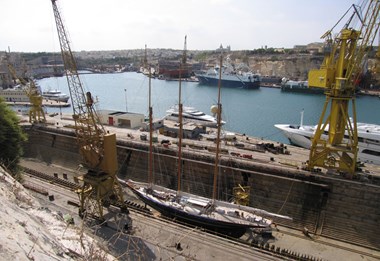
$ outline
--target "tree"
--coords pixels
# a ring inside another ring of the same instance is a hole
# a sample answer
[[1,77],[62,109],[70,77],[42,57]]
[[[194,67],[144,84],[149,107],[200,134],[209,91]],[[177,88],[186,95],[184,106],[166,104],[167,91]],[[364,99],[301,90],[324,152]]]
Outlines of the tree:
[[14,173],[16,171],[18,166],[19,160],[23,153],[23,142],[27,141],[27,136],[23,131],[19,124],[19,120],[15,112],[11,110],[4,100],[0,98],[0,163]]

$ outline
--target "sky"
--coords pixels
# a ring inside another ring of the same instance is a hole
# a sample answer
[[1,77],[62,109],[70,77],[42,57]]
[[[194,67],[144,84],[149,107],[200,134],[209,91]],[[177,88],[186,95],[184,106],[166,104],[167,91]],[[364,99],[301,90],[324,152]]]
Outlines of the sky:
[[[211,0],[56,0],[66,28],[71,40],[71,47],[73,51],[141,49],[147,44],[148,48],[160,48],[183,49],[184,45],[184,36],[187,35],[187,50],[214,50],[222,44],[225,48],[229,44],[232,50],[250,50],[264,47],[283,48],[291,48],[295,45],[302,45],[314,42],[322,42],[320,37],[336,23],[352,4],[358,4],[358,0]],[[0,0],[0,50],[9,50],[19,52],[59,52],[59,46],[51,0]]]

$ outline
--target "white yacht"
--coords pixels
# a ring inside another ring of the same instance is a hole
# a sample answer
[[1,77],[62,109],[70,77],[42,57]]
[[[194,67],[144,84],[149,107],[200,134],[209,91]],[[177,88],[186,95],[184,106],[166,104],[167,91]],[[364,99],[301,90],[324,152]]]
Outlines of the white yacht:
[[[364,123],[357,123],[358,139],[358,161],[379,165],[380,165],[380,125]],[[314,135],[316,130],[318,126],[303,125],[301,120],[301,125],[281,124],[276,124],[275,127],[281,130],[284,134],[289,140],[291,144],[305,148],[309,149],[311,146],[311,140]],[[326,139],[327,139],[328,126],[326,126],[325,134],[321,136]]]
[[12,88],[2,89],[0,87],[0,97],[1,97],[7,102],[29,102],[29,98],[26,93],[26,91],[23,86],[18,85]]
[[[183,106],[183,112],[182,116],[183,118],[183,122],[193,122],[200,125],[208,127],[216,127],[217,125],[217,120],[214,116],[208,115],[192,107],[187,107]],[[179,114],[178,109],[178,105],[175,105],[165,112],[167,112],[167,115],[163,118],[165,119],[174,121],[178,121]],[[221,125],[225,124],[224,120]],[[211,110],[213,110],[213,107],[211,107]]]
[[42,97],[49,100],[53,100],[57,101],[64,102],[66,103],[69,99],[70,98],[69,95],[63,93],[59,90],[55,89],[56,90],[49,90],[45,91],[42,93]]

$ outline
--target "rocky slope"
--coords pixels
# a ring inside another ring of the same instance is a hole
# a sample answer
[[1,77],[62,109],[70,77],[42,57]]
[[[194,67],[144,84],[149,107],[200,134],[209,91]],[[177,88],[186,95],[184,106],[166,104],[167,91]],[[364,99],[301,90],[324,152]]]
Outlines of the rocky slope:
[[45,207],[40,205],[24,188],[24,187],[0,167],[0,252],[1,260],[16,260],[20,261],[25,260],[95,260],[114,260],[114,258],[101,250],[98,246],[96,241],[84,233],[80,228],[67,224],[59,213],[54,212]]

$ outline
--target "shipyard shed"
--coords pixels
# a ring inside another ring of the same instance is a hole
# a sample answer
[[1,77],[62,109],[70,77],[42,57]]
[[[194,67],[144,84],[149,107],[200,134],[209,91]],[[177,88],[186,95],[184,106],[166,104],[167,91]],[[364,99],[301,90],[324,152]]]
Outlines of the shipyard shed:
[[120,127],[129,128],[136,129],[134,128],[139,128],[141,127],[143,122],[144,122],[144,115],[139,113],[125,112],[109,110],[99,110],[98,113],[101,123],[105,125]]
[[[183,124],[183,136],[184,138],[193,139],[199,137],[199,135],[206,132],[206,128],[203,126],[190,122],[186,122],[184,123]],[[163,134],[167,136],[178,137],[179,129],[179,123],[169,120],[165,120],[164,129]]]
[[[164,119],[152,119],[152,126],[153,130],[162,130],[164,126]],[[141,128],[142,126],[142,130],[147,131],[149,131],[150,126],[148,125],[150,125],[149,120],[147,120],[143,122]]]

